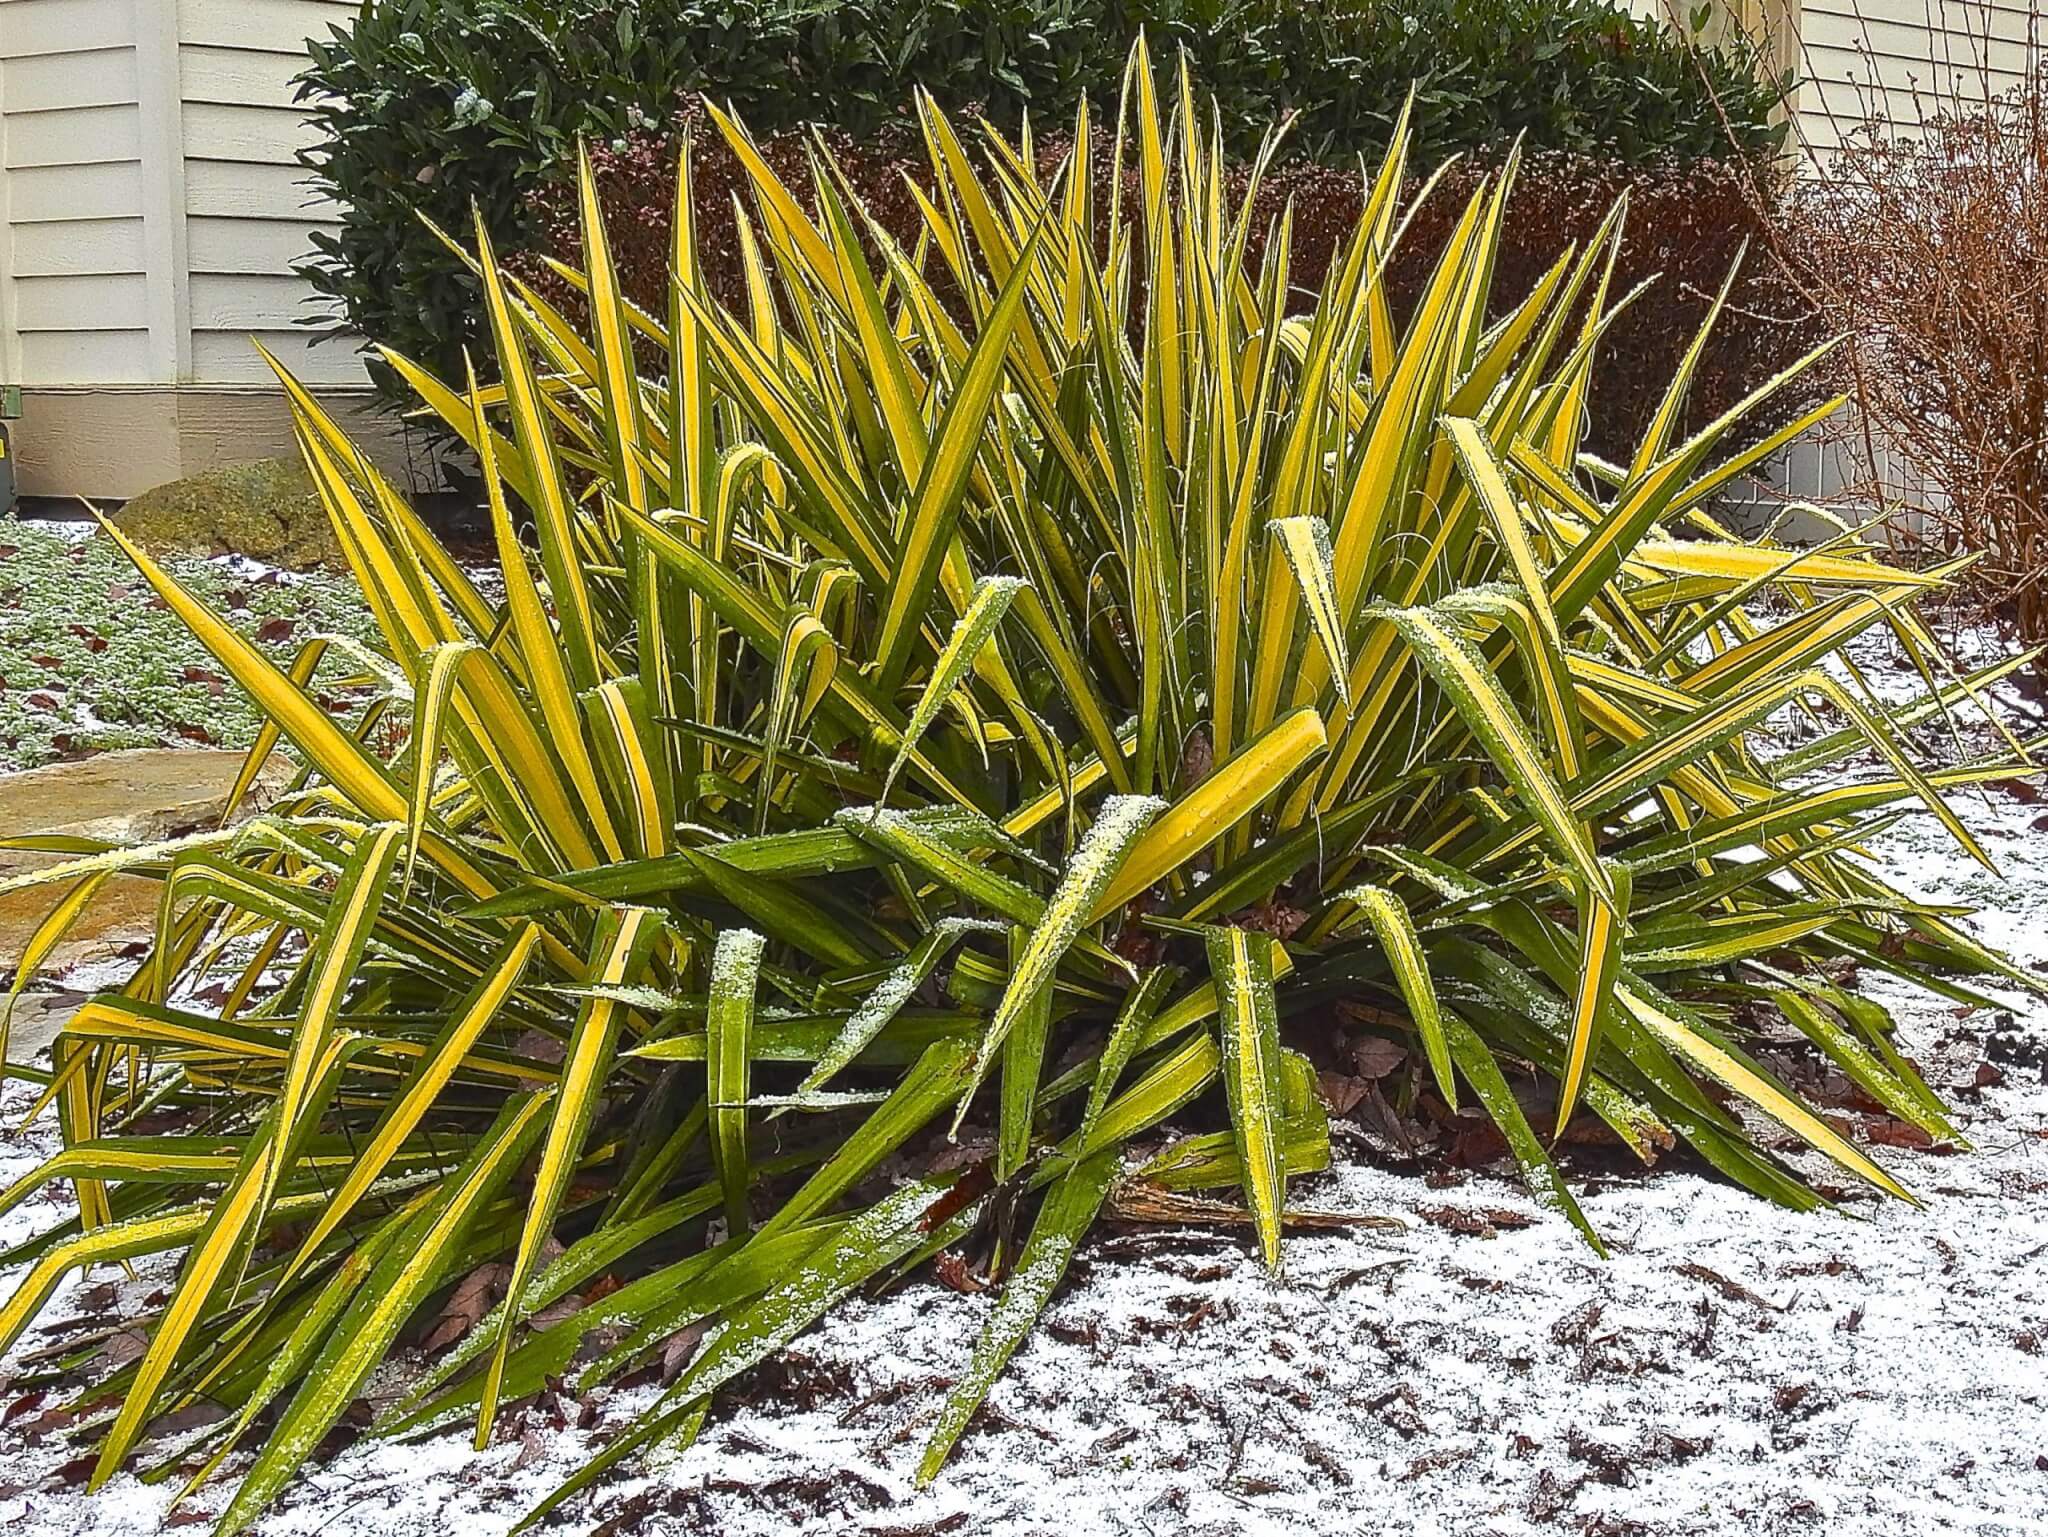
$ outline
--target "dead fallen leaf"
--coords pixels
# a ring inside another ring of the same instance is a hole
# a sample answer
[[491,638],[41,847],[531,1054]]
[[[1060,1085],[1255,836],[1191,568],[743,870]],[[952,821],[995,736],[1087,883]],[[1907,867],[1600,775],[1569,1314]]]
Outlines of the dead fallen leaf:
[[27,1393],[14,1400],[4,1411],[0,1411],[0,1425],[9,1424],[24,1415],[37,1409],[46,1401],[48,1394],[47,1390],[36,1390]]
[[145,1330],[135,1327],[127,1327],[113,1334],[106,1343],[104,1354],[109,1364],[118,1367],[139,1359],[148,1351],[149,1337]]
[[1676,1267],[1676,1273],[1707,1285],[1731,1302],[1743,1302],[1773,1311],[1783,1310],[1748,1287],[1698,1262],[1689,1261]]
[[562,1062],[565,1051],[565,1044],[560,1038],[542,1031],[530,1029],[522,1033],[514,1047],[515,1054],[522,1060],[534,1062],[541,1065],[552,1065]]
[[1880,1146],[1915,1149],[1930,1149],[1935,1145],[1932,1137],[1921,1128],[1902,1120],[1886,1116],[1872,1116],[1865,1119],[1863,1128],[1866,1141]]
[[529,1430],[522,1435],[520,1449],[511,1466],[511,1471],[519,1471],[539,1461],[546,1456],[551,1443],[549,1438],[537,1430]]
[[708,1320],[701,1320],[676,1331],[668,1338],[663,1349],[660,1372],[663,1384],[672,1382],[696,1354],[697,1348],[708,1327]]
[[949,1249],[940,1252],[933,1260],[934,1273],[939,1281],[950,1289],[966,1295],[980,1294],[988,1289],[987,1281],[976,1273],[963,1256],[954,1250]]
[[1352,1055],[1357,1073],[1364,1079],[1375,1080],[1387,1077],[1405,1065],[1408,1056],[1407,1049],[1401,1044],[1381,1036],[1365,1035],[1354,1041]]
[[[1110,1212],[1120,1220],[1143,1223],[1249,1225],[1254,1217],[1243,1205],[1170,1191],[1143,1180],[1123,1179],[1112,1187],[1109,1198]],[[1366,1228],[1402,1231],[1409,1226],[1399,1218],[1378,1214],[1339,1212],[1316,1208],[1289,1206],[1281,1214],[1283,1224],[1291,1228],[1336,1230]]]
[[473,1270],[459,1282],[444,1305],[441,1316],[422,1344],[422,1349],[428,1353],[436,1352],[455,1342],[478,1324],[488,1312],[510,1273],[510,1267],[502,1262],[491,1262]]
[[1376,1083],[1372,1083],[1355,1110],[1355,1119],[1387,1149],[1401,1157],[1413,1157],[1420,1146],[1431,1139],[1428,1128],[1421,1123],[1404,1116],[1391,1105]]
[[1318,1085],[1321,1096],[1333,1114],[1348,1115],[1365,1096],[1370,1086],[1365,1079],[1335,1072],[1326,1071],[1318,1074]]
[[1492,1238],[1501,1230],[1513,1230],[1532,1226],[1535,1219],[1527,1214],[1504,1208],[1473,1209],[1445,1205],[1436,1207],[1416,1207],[1417,1215],[1434,1225],[1461,1235]]
[[1449,1155],[1454,1161],[1468,1168],[1485,1167],[1505,1157],[1509,1151],[1505,1139],[1491,1121],[1457,1122]]
[[1250,931],[1267,934],[1283,941],[1291,938],[1308,921],[1309,913],[1275,899],[1269,899],[1243,911],[1234,919],[1239,926]]
[[570,1294],[531,1315],[527,1322],[533,1329],[541,1329],[563,1321],[583,1310],[584,1303],[580,1297]]

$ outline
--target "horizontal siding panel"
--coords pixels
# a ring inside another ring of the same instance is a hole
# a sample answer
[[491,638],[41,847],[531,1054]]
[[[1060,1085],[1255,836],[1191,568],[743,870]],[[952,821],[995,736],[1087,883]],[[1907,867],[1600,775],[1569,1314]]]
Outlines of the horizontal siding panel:
[[273,53],[187,44],[181,51],[181,82],[184,102],[218,103],[291,109],[295,107],[293,80],[300,66]]
[[186,169],[187,209],[194,216],[229,218],[277,218],[300,222],[336,222],[333,202],[317,196],[306,183],[308,173],[299,167],[254,165],[212,161],[190,161]]
[[[1950,98],[1946,92],[1937,90],[1923,78],[1916,80],[1889,74],[1875,82],[1868,79],[1816,78],[1803,85],[1802,111],[1813,111],[1824,101],[1833,112],[1859,117],[1870,111],[1882,112],[1900,129],[1916,128],[1923,117],[1939,113]],[[1975,100],[1980,93],[1972,88],[1966,95]],[[1923,68],[1899,64],[1899,71]]]
[[145,383],[151,378],[147,332],[106,330],[56,333],[28,332],[20,336],[23,382],[40,387]]
[[134,12],[129,4],[111,4],[104,0],[0,0],[0,58],[63,54],[115,48],[135,43]]
[[227,219],[196,217],[188,219],[189,268],[193,273],[248,274],[285,274],[296,263],[314,254],[311,235],[327,226],[316,222],[258,219]]
[[191,347],[192,380],[197,383],[275,386],[275,377],[251,343],[260,339],[300,381],[313,386],[362,387],[367,381],[362,359],[345,340],[313,345],[313,333],[300,329],[259,332],[194,332]]
[[1917,83],[1923,91],[1935,87],[1956,88],[1972,99],[1983,95],[1983,81],[1988,78],[1993,92],[2005,89],[2021,80],[2025,61],[2023,55],[2001,53],[1989,67],[1919,52],[1863,51],[1827,46],[1808,47],[1805,66],[1812,79],[1829,82],[1877,80],[1896,90]]
[[140,274],[108,276],[55,276],[18,278],[14,284],[16,332],[20,333],[147,329],[147,285]]
[[64,107],[97,106],[136,102],[137,98],[135,51],[131,46],[15,59],[6,62],[4,100],[0,100],[0,109],[10,114],[44,111]]
[[306,40],[312,36],[327,37],[330,25],[351,26],[358,7],[324,0],[176,0],[180,7],[180,36],[184,44],[304,55]]
[[137,218],[50,222],[16,226],[13,233],[13,270],[17,277],[140,273],[145,271],[143,219]]
[[297,167],[297,151],[316,142],[318,137],[311,123],[300,112],[266,107],[187,102],[182,112],[185,155],[191,159]]
[[2021,85],[2030,60],[2028,7],[1968,0],[1822,0],[1805,8],[1801,24],[1808,78],[1799,93],[1801,127],[1809,143],[1822,152],[1833,149],[1875,115],[1895,130],[1912,133],[1922,120],[1955,99],[1971,101]]
[[1839,80],[1815,79],[1801,87],[1800,119],[1809,136],[1818,140],[1824,135],[1829,143],[1840,134],[1859,129],[1873,113],[1884,119],[1888,131],[1896,130],[1911,136],[1925,116],[1941,110],[1942,101],[1923,86],[1918,93],[1901,82],[1881,88]]
[[143,207],[141,168],[132,162],[71,167],[40,167],[9,171],[10,218],[14,224],[140,216]]
[[8,113],[5,138],[7,169],[116,163],[140,159],[139,107],[129,104],[49,110],[23,114]]
[[1802,6],[1801,31],[1804,41],[1853,41],[1861,35],[1865,21],[1874,29],[1909,29],[1924,36],[1939,32],[1959,40],[1989,38],[2009,42],[2025,42],[2029,28],[2029,8],[2025,5],[1985,4],[1978,0],[1873,0],[1859,4],[1857,0],[1822,0]]
[[191,322],[195,331],[266,331],[294,327],[302,316],[320,315],[330,302],[314,294],[301,279],[288,273],[251,275],[193,272],[189,287]]
[[1912,136],[1925,118],[1941,111],[1952,99],[1982,100],[1987,86],[1995,93],[2021,83],[2020,75],[2007,73],[1984,74],[1972,69],[1959,69],[1928,60],[1860,55],[1837,49],[1809,49],[1806,64],[1812,76],[1799,89],[1800,126],[1808,142],[1818,150],[1832,149],[1847,135],[1861,136],[1860,129],[1874,115],[1884,121],[1887,129]]
[[1899,56],[1936,59],[1967,69],[1986,63],[1999,68],[2016,68],[2028,50],[2024,24],[2014,37],[1994,32],[1988,41],[1982,33],[1935,32],[1916,24],[1870,19],[1864,24],[1809,17],[1801,35],[1805,49],[1847,52],[1872,51]]

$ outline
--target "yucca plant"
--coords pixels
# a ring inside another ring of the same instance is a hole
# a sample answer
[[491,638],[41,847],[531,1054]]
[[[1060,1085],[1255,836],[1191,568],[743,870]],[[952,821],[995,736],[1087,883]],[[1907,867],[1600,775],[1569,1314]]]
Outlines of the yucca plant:
[[[1415,315],[1397,325],[1379,279],[1403,224],[1397,146],[1325,288],[1306,309],[1284,286],[1289,228],[1251,229],[1189,82],[1163,110],[1141,49],[1112,151],[1142,179],[1142,222],[1090,207],[1085,162],[1041,183],[1028,143],[967,142],[927,105],[926,233],[906,252],[869,220],[823,155],[802,198],[719,119],[756,181],[744,228],[750,302],[727,311],[699,283],[685,155],[670,305],[657,316],[623,302],[586,178],[585,334],[476,248],[502,384],[485,389],[390,359],[480,459],[506,590],[489,602],[308,394],[286,379],[304,450],[383,640],[347,662],[384,693],[359,720],[336,721],[308,693],[325,643],[281,673],[137,549],[136,566],[271,719],[243,781],[288,742],[300,773],[283,800],[241,824],[142,849],[12,840],[72,856],[29,877],[64,890],[21,977],[116,870],[162,880],[158,936],[132,982],[87,1004],[60,1036],[47,1089],[66,1147],[4,1199],[68,1178],[79,1217],[4,1257],[33,1264],[0,1319],[11,1343],[71,1267],[184,1251],[141,1358],[97,1373],[98,1483],[129,1462],[197,1484],[267,1423],[218,1529],[246,1526],[395,1352],[416,1370],[376,1427],[395,1436],[466,1420],[483,1445],[505,1406],[564,1376],[584,1388],[657,1362],[682,1329],[709,1327],[654,1409],[547,1503],[696,1430],[713,1395],[848,1295],[960,1246],[1003,1288],[922,1463],[934,1475],[1113,1192],[1155,1209],[1191,1189],[1236,1190],[1265,1261],[1279,1266],[1289,1181],[1329,1162],[1328,1125],[1289,1021],[1345,1016],[1411,1047],[1410,1098],[1481,1105],[1535,1193],[1600,1245],[1545,1147],[1577,1115],[1596,1117],[1647,1161],[1680,1138],[1730,1180],[1802,1209],[1824,1197],[1752,1135],[1755,1111],[1884,1193],[1908,1192],[1751,1054],[1759,1018],[1782,1019],[1898,1118],[1955,1137],[1877,1005],[1840,985],[1846,960],[1976,999],[1955,973],[2029,979],[1884,882],[1857,843],[1908,801],[1983,859],[1943,792],[2030,770],[2023,755],[1931,771],[1907,751],[1911,727],[1978,698],[1999,670],[1955,677],[1911,612],[1946,576],[1883,565],[1851,532],[1818,551],[1739,540],[1713,520],[1713,497],[1810,423],[1722,457],[1738,412],[1678,441],[1689,361],[1628,465],[1580,453],[1622,215],[1493,320],[1488,279],[1511,169],[1475,193]],[[406,1354],[407,1325],[488,1261],[510,1264],[497,1311],[435,1361]],[[1903,710],[1868,701],[1843,646],[1881,625],[1925,667],[1928,694]],[[204,1398],[236,1411],[181,1445],[147,1440],[160,1415]],[[1824,734],[1774,757],[1761,730],[1802,709]],[[1555,1082],[1554,1113],[1531,1125],[1510,1075]],[[90,1375],[100,1342],[85,1337],[41,1369]]]

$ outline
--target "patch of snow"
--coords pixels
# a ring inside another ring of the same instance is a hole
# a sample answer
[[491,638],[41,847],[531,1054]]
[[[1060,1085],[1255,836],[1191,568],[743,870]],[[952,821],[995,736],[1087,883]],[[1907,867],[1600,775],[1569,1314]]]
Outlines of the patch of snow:
[[[2048,1085],[2037,1066],[2007,1066],[2003,1083],[1970,1088],[1988,1020],[1864,974],[1864,985],[1899,1015],[1902,1045],[1950,1098],[1973,1150],[1945,1155],[1878,1151],[1926,1204],[1852,1202],[1840,1211],[1798,1215],[1680,1169],[1585,1184],[1583,1207],[1615,1251],[1605,1263],[1515,1184],[1483,1175],[1443,1190],[1347,1156],[1290,1192],[1305,1207],[1406,1217],[1410,1230],[1291,1234],[1282,1279],[1267,1277],[1243,1232],[1103,1225],[935,1484],[918,1489],[914,1471],[944,1398],[996,1303],[921,1280],[843,1305],[788,1350],[766,1385],[742,1379],[686,1452],[570,1506],[557,1529],[744,1534],[938,1533],[1497,1534],[2038,1537],[2048,1530]],[[651,1388],[598,1394],[591,1428],[565,1430],[546,1404],[508,1415],[502,1442],[477,1455],[460,1429],[410,1445],[361,1441],[300,1479],[255,1529],[265,1537],[465,1537],[502,1532],[654,1400]],[[1997,791],[1957,802],[2006,875],[1970,863],[1926,815],[1907,818],[1881,840],[1888,876],[1925,900],[1981,906],[1972,931],[2036,967],[2048,962],[2048,847],[2033,805]],[[81,1450],[58,1435],[32,1441],[23,1416],[1,1430],[0,1525],[14,1537],[138,1537],[160,1530],[172,1490],[124,1475],[91,1498],[52,1479]],[[45,1317],[69,1317],[87,1285],[116,1281],[115,1311],[171,1274],[161,1262],[67,1281]],[[51,1190],[0,1220],[0,1242],[15,1242],[64,1215],[69,1198]],[[54,1144],[47,1122],[0,1145],[0,1180],[25,1174]],[[2017,1032],[2048,1040],[2048,1005],[2008,997]],[[18,1121],[33,1090],[10,1083],[0,1107]],[[217,1481],[194,1498],[195,1510],[218,1511],[228,1485]]]

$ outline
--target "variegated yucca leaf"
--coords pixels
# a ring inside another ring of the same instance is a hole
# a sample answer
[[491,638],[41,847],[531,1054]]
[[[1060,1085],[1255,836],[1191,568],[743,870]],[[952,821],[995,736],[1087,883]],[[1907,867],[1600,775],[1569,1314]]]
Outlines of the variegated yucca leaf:
[[[208,1476],[275,1414],[219,1528],[251,1522],[447,1290],[494,1264],[505,1294],[481,1325],[416,1374],[375,1432],[502,1423],[507,1406],[566,1378],[588,1392],[703,1334],[658,1404],[543,1507],[695,1435],[710,1397],[860,1287],[955,1248],[1000,1290],[918,1470],[934,1477],[1120,1180],[1236,1201],[1263,1259],[1281,1260],[1289,1189],[1333,1156],[1314,1081],[1346,1029],[1408,1048],[1389,1094],[1426,1133],[1476,1103],[1539,1198],[1598,1245],[1554,1145],[1607,1135],[1648,1163],[1677,1140],[1742,1187],[1802,1209],[1825,1198],[1746,1118],[1754,1110],[1877,1190],[1907,1188],[1768,1065],[1803,1050],[1932,1138],[1955,1131],[1851,972],[1884,970],[1968,1004],[2032,979],[1886,880],[1874,834],[1922,808],[1975,853],[1950,794],[2035,771],[2019,741],[1983,761],[1930,761],[1928,724],[1981,706],[2011,662],[1958,676],[1912,613],[1950,574],[1899,568],[1852,531],[1813,551],[1740,536],[1717,500],[1800,429],[1744,440],[1743,410],[1697,425],[1684,412],[1696,346],[1626,466],[1584,454],[1592,360],[1620,303],[1607,284],[1623,214],[1520,293],[1493,291],[1514,160],[1463,205],[1407,313],[1387,291],[1409,206],[1400,136],[1309,304],[1287,282],[1291,221],[1252,227],[1256,182],[1225,166],[1191,84],[1163,100],[1141,46],[1110,150],[1137,180],[1133,209],[1092,207],[1087,121],[1061,167],[921,103],[923,239],[899,249],[828,164],[785,186],[737,122],[711,114],[744,166],[740,296],[704,282],[685,151],[669,303],[647,314],[623,298],[586,164],[578,324],[476,242],[491,384],[390,363],[477,457],[503,589],[474,582],[314,397],[279,370],[304,455],[380,637],[366,659],[320,643],[282,671],[116,531],[146,581],[268,717],[235,798],[276,751],[296,767],[283,799],[243,824],[129,850],[2,829],[57,859],[1,881],[51,898],[15,991],[115,879],[162,884],[154,944],[132,981],[82,1007],[37,1078],[66,1148],[0,1202],[69,1180],[79,1215],[0,1257],[29,1268],[0,1311],[0,1344],[17,1339],[72,1268],[183,1254],[138,1360],[115,1366],[95,1333],[64,1358],[82,1403],[116,1399],[95,1467]],[[1904,705],[1869,699],[1843,648],[1879,629],[1908,649],[1931,692]],[[384,698],[341,718],[320,703],[336,662],[377,676]],[[1826,728],[1788,753],[1767,750],[1774,714],[1800,709]],[[167,1415],[205,1400],[231,1412],[166,1446]]]

